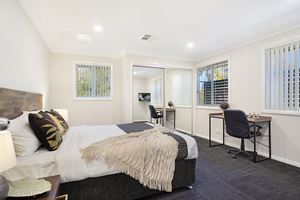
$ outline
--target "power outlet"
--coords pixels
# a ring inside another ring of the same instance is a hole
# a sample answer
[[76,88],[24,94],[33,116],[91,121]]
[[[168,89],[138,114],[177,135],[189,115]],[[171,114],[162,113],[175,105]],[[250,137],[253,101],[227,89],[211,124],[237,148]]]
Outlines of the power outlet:
[[216,134],[220,134],[220,129],[216,129],[215,132]]

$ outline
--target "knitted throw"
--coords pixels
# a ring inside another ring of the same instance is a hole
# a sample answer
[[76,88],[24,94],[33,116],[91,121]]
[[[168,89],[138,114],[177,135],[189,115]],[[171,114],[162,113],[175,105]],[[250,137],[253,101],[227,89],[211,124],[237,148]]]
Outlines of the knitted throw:
[[107,138],[108,139],[92,144],[85,148],[80,150],[82,158],[88,163],[94,160],[102,160],[110,167],[128,175],[137,180],[142,184],[152,189],[163,190],[168,192],[172,192],[172,180],[174,175],[175,165],[175,161],[178,151],[178,144],[176,140],[169,136],[162,133],[155,129],[145,130],[145,131]]

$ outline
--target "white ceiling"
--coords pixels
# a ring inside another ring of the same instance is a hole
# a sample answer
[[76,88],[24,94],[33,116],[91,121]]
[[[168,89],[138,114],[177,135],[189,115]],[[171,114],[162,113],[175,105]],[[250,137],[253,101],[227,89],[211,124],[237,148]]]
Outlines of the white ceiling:
[[[114,57],[119,57],[126,53],[132,53],[173,58],[187,60],[196,60],[227,48],[235,46],[253,39],[298,25],[300,21],[300,0],[19,0],[34,23],[51,51]],[[75,33],[91,34],[91,43],[80,42],[74,37]],[[145,34],[153,34],[153,41],[143,41],[139,39]],[[94,25],[101,25],[104,30],[98,34],[94,31]],[[186,48],[187,42],[192,42],[196,45],[191,49]]]

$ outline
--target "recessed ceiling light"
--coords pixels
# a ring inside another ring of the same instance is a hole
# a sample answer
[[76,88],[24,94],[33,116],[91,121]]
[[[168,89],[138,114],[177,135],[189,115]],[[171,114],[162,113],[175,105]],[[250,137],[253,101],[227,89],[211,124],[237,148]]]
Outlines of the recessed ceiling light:
[[96,25],[95,24],[94,29],[96,32],[101,32],[102,31],[102,27],[98,25]]
[[137,75],[137,72],[135,71],[132,73],[135,75]]
[[193,48],[194,47],[194,43],[190,42],[188,42],[186,46],[188,47],[186,48]]
[[76,35],[77,39],[81,41],[88,42],[88,43],[91,42],[91,38],[92,40],[91,35],[87,34],[77,33]]

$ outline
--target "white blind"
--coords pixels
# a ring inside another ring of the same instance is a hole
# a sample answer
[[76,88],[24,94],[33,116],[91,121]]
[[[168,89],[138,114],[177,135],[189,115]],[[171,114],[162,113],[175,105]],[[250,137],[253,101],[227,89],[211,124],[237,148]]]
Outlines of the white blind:
[[266,109],[279,110],[284,110],[299,111],[300,104],[299,97],[299,93],[300,89],[299,84],[300,81],[299,76],[300,71],[299,58],[300,57],[299,50],[299,41],[296,42],[268,49],[265,52],[265,63],[266,67],[265,76],[265,105]]
[[79,97],[88,97],[103,98],[107,98],[111,97],[111,66],[99,65],[91,65],[77,64],[76,67],[76,96]]

